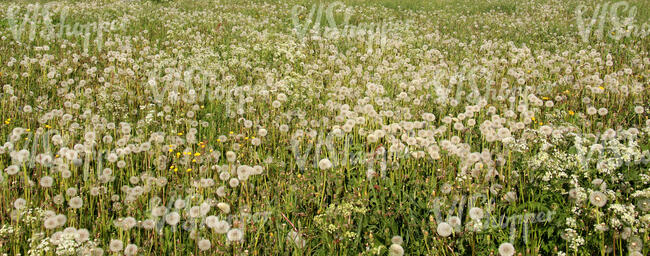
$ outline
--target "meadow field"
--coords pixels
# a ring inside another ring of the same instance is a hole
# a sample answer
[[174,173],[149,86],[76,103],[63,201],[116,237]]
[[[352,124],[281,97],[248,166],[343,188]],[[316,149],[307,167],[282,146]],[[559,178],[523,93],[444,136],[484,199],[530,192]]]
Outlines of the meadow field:
[[649,256],[650,250],[650,0],[365,0],[315,1],[287,0],[97,0],[19,1],[0,1],[0,255],[402,255],[532,255]]

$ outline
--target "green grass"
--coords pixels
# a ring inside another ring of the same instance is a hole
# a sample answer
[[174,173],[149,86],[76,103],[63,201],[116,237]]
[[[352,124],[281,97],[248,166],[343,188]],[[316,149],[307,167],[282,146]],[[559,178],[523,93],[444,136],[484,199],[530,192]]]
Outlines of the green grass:
[[[585,43],[580,36],[574,10],[585,4],[588,18],[600,2],[581,0],[542,0],[434,1],[346,0],[338,2],[351,11],[347,16],[339,9],[332,15],[339,30],[347,19],[355,30],[387,24],[379,36],[348,34],[329,39],[322,29],[302,37],[293,33],[292,9],[302,5],[297,22],[306,24],[311,8],[322,8],[321,27],[329,26],[326,10],[334,1],[187,0],[167,1],[12,1],[0,3],[1,11],[15,5],[23,16],[30,4],[51,4],[55,28],[63,22],[58,7],[69,7],[66,25],[114,22],[123,29],[103,33],[101,49],[95,41],[84,50],[82,35],[48,38],[37,33],[30,42],[28,25],[19,44],[14,40],[6,11],[0,12],[0,142],[0,255],[73,255],[101,247],[107,255],[125,255],[124,248],[111,252],[111,241],[137,245],[136,255],[500,255],[499,247],[511,243],[518,255],[648,255],[650,217],[648,209],[649,110],[648,37],[600,38],[592,34]],[[223,231],[244,230],[242,240],[205,225],[211,215],[231,225]],[[627,1],[637,7],[636,24],[650,23],[649,2]],[[539,212],[553,215],[545,220],[510,225],[517,217]],[[483,213],[480,228],[469,214],[472,196],[483,198],[475,204]],[[448,237],[440,230],[456,216],[461,222]],[[46,243],[61,236],[71,245],[72,251]],[[181,215],[178,226],[164,222],[171,210]],[[50,228],[53,213],[67,216],[65,223]],[[127,216],[137,220],[134,228],[118,223]],[[86,228],[90,239],[74,241],[70,234],[82,234]],[[604,192],[607,202],[600,208],[595,198]],[[210,205],[210,209],[195,216],[200,205]],[[268,214],[268,218],[253,219],[247,214]],[[185,199],[185,207],[173,206],[178,198]],[[72,207],[77,197],[84,202],[81,208]],[[163,217],[156,213],[155,206],[164,206]],[[253,166],[263,171],[247,177]],[[145,221],[160,225],[146,229]],[[610,33],[611,23],[607,23],[603,32]],[[594,229],[601,222],[608,230]],[[325,158],[335,165],[320,164]],[[200,249],[209,240],[209,250]],[[482,100],[469,96],[477,92]],[[226,159],[233,152],[237,160]]]

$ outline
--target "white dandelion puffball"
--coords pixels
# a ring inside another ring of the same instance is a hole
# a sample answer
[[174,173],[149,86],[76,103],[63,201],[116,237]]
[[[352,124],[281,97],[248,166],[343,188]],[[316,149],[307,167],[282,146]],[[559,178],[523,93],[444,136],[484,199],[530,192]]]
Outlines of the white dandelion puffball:
[[176,212],[171,212],[165,216],[165,222],[170,225],[173,226],[177,225],[179,223],[180,219],[180,215]]
[[127,230],[131,229],[132,228],[137,225],[137,221],[135,218],[131,217],[127,217],[122,220],[122,227]]
[[45,176],[41,178],[39,183],[42,187],[46,188],[50,188],[52,186],[54,181],[52,177],[49,176]]
[[321,170],[327,170],[331,168],[332,166],[332,164],[330,160],[328,159],[323,159],[319,161],[318,165]]
[[474,207],[469,210],[469,212],[470,218],[475,220],[479,220],[483,218],[484,214],[484,213],[482,209],[477,207]]
[[445,222],[440,222],[442,223],[438,224],[437,231],[438,234],[443,237],[447,237],[452,234],[453,230],[452,226]]
[[66,216],[62,214],[59,214],[55,216],[56,222],[57,220],[57,224],[58,226],[62,226],[67,222],[67,218]]
[[90,238],[90,234],[88,230],[86,229],[80,229],[76,231],[76,234],[75,239],[78,243],[82,243],[86,241]]
[[17,209],[19,210],[26,207],[27,202],[26,200],[22,198],[19,198],[15,200],[13,206]]
[[96,256],[100,256],[104,255],[104,249],[103,249],[99,247],[95,247],[97,248],[92,248],[90,251],[90,255]]
[[155,228],[156,223],[155,221],[151,219],[146,219],[148,220],[144,220],[141,225],[142,227],[143,228],[147,230],[153,230],[151,229]]
[[401,245],[403,242],[403,238],[400,236],[394,236],[391,238],[391,242],[394,244],[396,244]]
[[83,205],[83,201],[80,197],[76,196],[76,197],[71,198],[68,203],[69,203],[69,206],[74,209],[78,209],[82,207]]
[[209,203],[205,202],[203,202],[199,207],[200,212],[201,210],[201,216],[206,216],[212,207]]
[[447,183],[445,183],[441,186],[440,191],[444,194],[449,194],[453,188],[451,184]]
[[377,175],[377,173],[372,169],[368,169],[366,172],[366,176],[368,180],[373,180],[371,179]]
[[238,242],[244,239],[244,232],[239,229],[235,228],[230,230],[227,233],[227,237],[228,241],[233,242]]
[[240,182],[239,179],[235,178],[231,178],[233,179],[230,179],[229,183],[230,187],[234,188],[238,186],[239,186]]
[[200,239],[197,244],[200,251],[206,251],[210,249],[211,247],[211,242],[209,240],[205,239]]
[[265,137],[268,133],[268,131],[266,129],[262,128],[258,130],[258,135],[262,137]]
[[17,165],[11,165],[6,168],[5,167],[5,172],[9,175],[14,175],[18,173],[20,169]]
[[228,203],[221,202],[217,204],[217,207],[226,214],[230,213],[230,205],[226,204]]
[[631,251],[641,251],[643,248],[643,242],[641,238],[637,236],[634,236],[628,239],[628,250]]
[[514,246],[510,243],[503,243],[499,246],[498,250],[500,255],[503,256],[511,256],[515,254],[515,250]]
[[49,217],[44,220],[44,227],[47,229],[53,229],[57,227],[58,225],[58,223],[55,216],[51,216],[53,217]]
[[398,244],[392,244],[389,248],[389,255],[394,256],[400,256],[404,255],[404,250],[402,246]]
[[201,216],[201,210],[199,206],[194,206],[190,208],[189,214],[191,218],[199,218],[197,217]]
[[114,240],[116,239],[112,240],[111,241],[109,244],[109,250],[113,252],[117,252],[122,251],[123,247],[123,242],[119,240]]
[[210,228],[214,229],[219,221],[219,220],[216,216],[212,215],[205,217],[205,222],[204,222],[207,227]]
[[128,245],[127,245],[124,251],[124,254],[128,256],[133,256],[137,254],[138,248],[135,244],[130,244]]
[[151,213],[153,217],[159,217],[163,216],[166,212],[167,211],[166,207],[162,206],[158,206],[158,207],[153,208]]
[[235,152],[231,151],[227,151],[226,154],[227,161],[232,163],[233,162],[235,161],[237,156]]
[[224,171],[220,173],[219,177],[222,181],[226,181],[226,180],[230,179],[230,173],[225,171]]
[[223,220],[222,221],[218,221],[215,225],[215,227],[213,228],[215,232],[221,234],[227,234],[231,226],[230,225],[227,221]]
[[177,199],[174,203],[174,208],[179,209],[181,209],[185,207],[186,206],[186,202],[182,199]]
[[456,216],[452,216],[447,220],[449,224],[453,227],[460,227],[462,224],[462,222],[460,218]]
[[634,108],[634,112],[637,114],[643,114],[644,112],[644,108],[641,106],[637,106]]
[[597,191],[593,191],[589,196],[589,200],[594,206],[599,207],[599,208],[604,206],[607,202],[607,197],[604,193]]
[[78,190],[76,188],[72,187],[73,188],[68,188],[66,191],[66,195],[70,197],[73,197],[77,195]]

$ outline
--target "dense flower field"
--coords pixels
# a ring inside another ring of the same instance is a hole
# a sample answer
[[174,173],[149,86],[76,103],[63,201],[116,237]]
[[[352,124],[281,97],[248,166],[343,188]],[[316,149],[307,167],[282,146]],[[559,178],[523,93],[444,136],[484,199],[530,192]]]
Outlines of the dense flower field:
[[561,255],[650,255],[650,3],[646,1],[516,0],[403,1],[383,0],[304,1],[186,0],[65,0],[57,1],[0,1],[0,255]]

